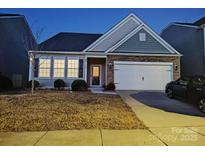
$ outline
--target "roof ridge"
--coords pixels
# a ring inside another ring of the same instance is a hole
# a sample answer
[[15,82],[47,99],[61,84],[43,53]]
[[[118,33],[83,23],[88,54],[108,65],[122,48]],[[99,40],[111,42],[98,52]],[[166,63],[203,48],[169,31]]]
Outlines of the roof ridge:
[[22,16],[23,17],[25,15],[18,14],[14,14],[4,13],[0,13],[0,17],[18,17]]
[[97,35],[102,35],[104,33],[94,33],[90,32],[92,33],[86,32],[58,32],[60,33],[56,33],[58,34],[56,35],[64,33],[65,34],[84,34]]

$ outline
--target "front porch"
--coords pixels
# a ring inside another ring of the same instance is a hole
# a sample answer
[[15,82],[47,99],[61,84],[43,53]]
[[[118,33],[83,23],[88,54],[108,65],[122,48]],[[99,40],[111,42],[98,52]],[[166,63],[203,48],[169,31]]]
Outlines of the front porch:
[[107,84],[106,81],[107,80],[106,73],[107,75],[106,57],[104,56],[102,57],[87,57],[87,72],[86,70],[87,74],[86,77],[88,85],[91,88],[101,88],[105,85]]

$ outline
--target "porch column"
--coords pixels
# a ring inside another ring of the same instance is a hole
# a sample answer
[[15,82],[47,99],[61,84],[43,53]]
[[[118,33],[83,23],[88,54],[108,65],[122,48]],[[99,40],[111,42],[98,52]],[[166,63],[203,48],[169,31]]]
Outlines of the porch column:
[[107,64],[107,58],[106,56],[105,65],[105,85],[109,84],[107,82],[107,76],[108,72],[106,71],[108,71]]
[[84,79],[87,83],[87,56],[85,56],[84,63]]
[[33,73],[32,69],[33,67],[32,58],[29,54],[29,81],[32,80]]

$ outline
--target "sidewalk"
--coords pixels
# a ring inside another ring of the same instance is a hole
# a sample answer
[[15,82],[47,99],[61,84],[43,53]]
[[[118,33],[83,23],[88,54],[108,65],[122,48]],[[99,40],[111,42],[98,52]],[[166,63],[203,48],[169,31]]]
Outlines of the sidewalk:
[[0,145],[34,145],[41,146],[39,145],[51,146],[55,146],[59,145],[63,146],[67,145],[76,146],[99,146],[106,145],[104,146],[113,145],[164,145],[164,143],[160,141],[160,140],[147,130],[102,130],[97,129],[93,130],[73,130],[59,131],[37,132],[28,132],[16,133],[12,132],[0,133]]
[[205,127],[189,128],[185,128],[179,127],[173,129],[168,127],[166,128],[151,128],[151,131],[147,130],[98,130],[99,129],[91,130],[73,130],[59,131],[37,132],[23,132],[19,133],[11,132],[0,132],[0,145],[11,146],[54,146],[110,146],[114,145],[121,146],[153,146],[158,145],[162,146],[167,145],[205,145]]

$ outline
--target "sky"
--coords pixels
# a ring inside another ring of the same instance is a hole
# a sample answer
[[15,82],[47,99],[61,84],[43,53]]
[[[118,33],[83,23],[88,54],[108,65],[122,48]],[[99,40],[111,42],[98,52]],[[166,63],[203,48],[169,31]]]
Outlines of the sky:
[[77,9],[73,9],[67,8],[69,9],[0,9],[0,13],[14,13],[21,14],[25,16],[33,32],[39,31],[40,29],[44,29],[41,35],[41,41],[45,40],[60,32],[71,32],[94,33],[104,33],[116,24],[130,13],[134,13],[154,30],[158,33],[160,33],[162,29],[172,22],[193,22],[199,19],[205,15],[205,9],[140,9],[142,8],[136,9]]

